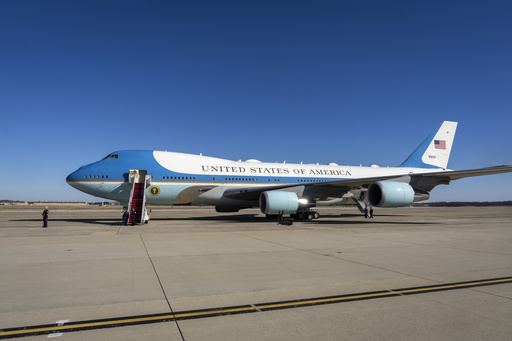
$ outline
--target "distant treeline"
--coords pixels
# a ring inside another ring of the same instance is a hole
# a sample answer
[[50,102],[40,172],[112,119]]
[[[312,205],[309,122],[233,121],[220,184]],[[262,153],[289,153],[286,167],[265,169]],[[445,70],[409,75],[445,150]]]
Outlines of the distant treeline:
[[451,207],[472,206],[482,207],[495,206],[512,206],[512,201],[501,201],[491,202],[485,201],[487,202],[443,202],[421,203],[416,203],[412,204],[415,206],[426,207]]

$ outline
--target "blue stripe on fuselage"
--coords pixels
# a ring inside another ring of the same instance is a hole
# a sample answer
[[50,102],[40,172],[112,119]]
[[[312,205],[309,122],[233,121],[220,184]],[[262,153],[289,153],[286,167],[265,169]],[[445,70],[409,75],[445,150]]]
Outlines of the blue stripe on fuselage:
[[118,156],[114,158],[108,157],[101,160],[81,167],[67,177],[66,181],[102,180],[115,181],[128,181],[129,170],[132,169],[145,170],[162,174],[168,171],[159,164],[154,158],[153,151],[125,150],[109,154]]
[[153,181],[174,183],[195,182],[246,184],[273,184],[294,183],[303,184],[328,181],[340,180],[340,178],[286,177],[264,176],[238,176],[217,174],[215,175],[206,175],[179,173],[171,171],[160,165],[154,158],[153,151],[135,150],[124,150],[111,153],[110,155],[116,155],[116,158],[105,158],[101,160],[81,167],[67,177],[66,181],[85,181],[89,180],[128,181],[129,169],[147,170]]

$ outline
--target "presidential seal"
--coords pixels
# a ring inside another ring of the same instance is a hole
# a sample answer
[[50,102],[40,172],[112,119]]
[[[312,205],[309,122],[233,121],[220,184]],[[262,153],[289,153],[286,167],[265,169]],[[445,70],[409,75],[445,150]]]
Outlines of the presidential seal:
[[158,196],[160,192],[160,188],[157,186],[153,186],[149,188],[149,194],[153,196]]

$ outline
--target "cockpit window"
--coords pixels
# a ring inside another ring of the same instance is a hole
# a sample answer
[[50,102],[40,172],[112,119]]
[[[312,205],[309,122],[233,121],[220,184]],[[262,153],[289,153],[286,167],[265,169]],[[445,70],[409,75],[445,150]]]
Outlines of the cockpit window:
[[116,159],[118,158],[118,154],[110,154],[103,159],[113,158]]

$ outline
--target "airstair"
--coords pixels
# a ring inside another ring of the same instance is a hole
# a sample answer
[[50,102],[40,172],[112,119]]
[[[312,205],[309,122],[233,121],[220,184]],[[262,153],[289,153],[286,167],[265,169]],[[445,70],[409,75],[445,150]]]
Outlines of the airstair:
[[[147,223],[149,219],[145,205],[146,201],[145,190],[147,186],[150,186],[151,182],[151,176],[148,176],[146,170],[130,170],[129,175],[129,182],[132,186],[128,207],[129,213],[129,223],[131,224],[133,218],[135,224],[140,224]],[[134,219],[132,216],[134,211],[135,212]]]

